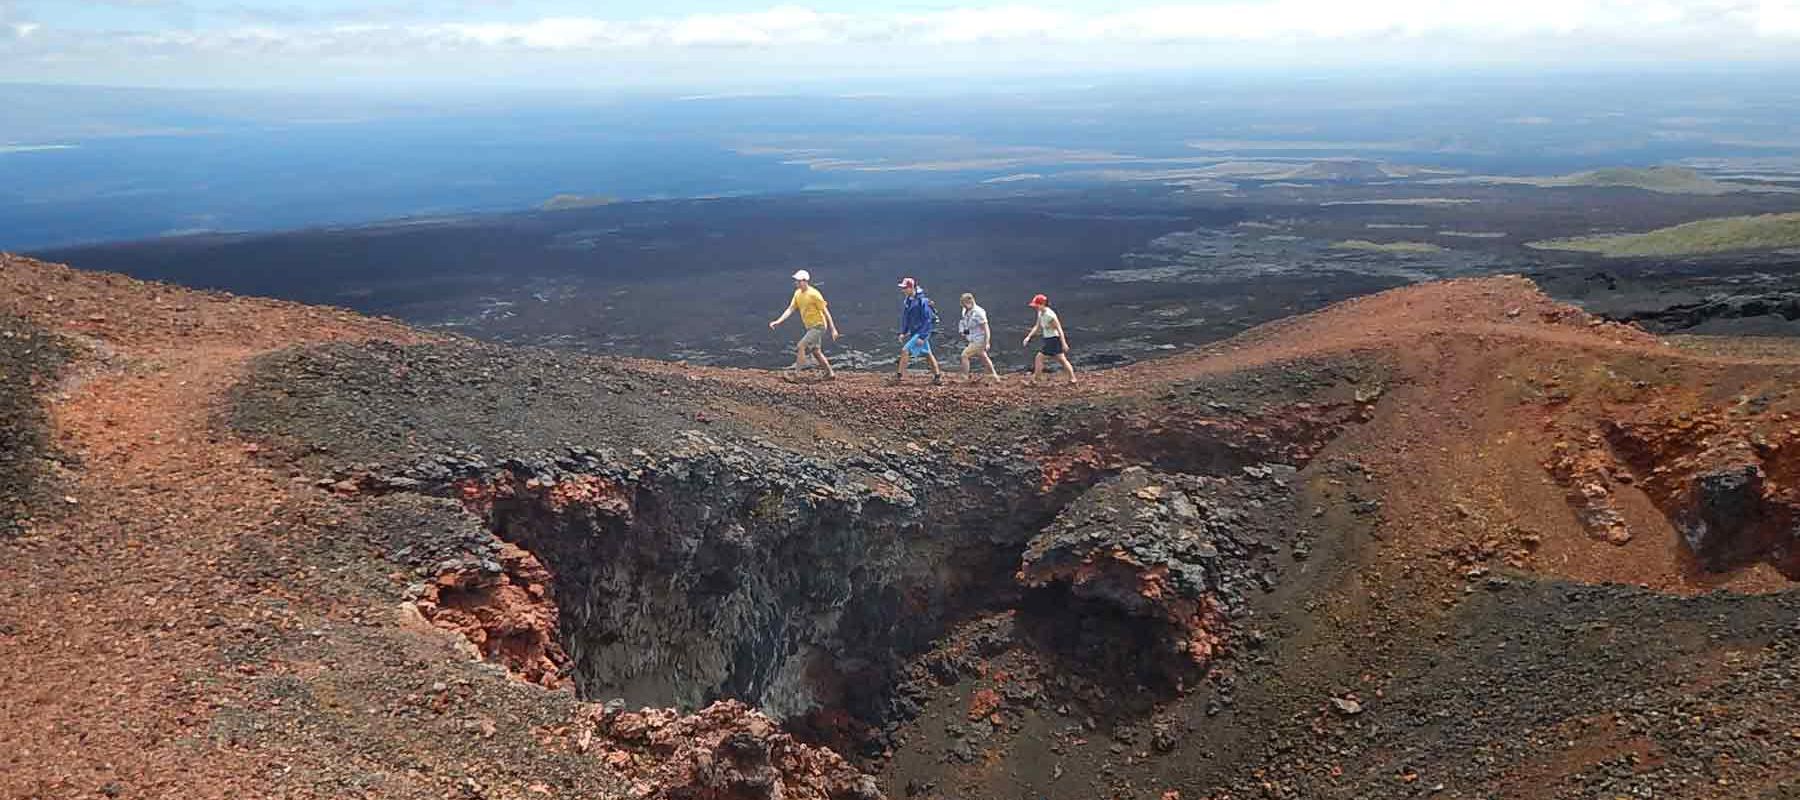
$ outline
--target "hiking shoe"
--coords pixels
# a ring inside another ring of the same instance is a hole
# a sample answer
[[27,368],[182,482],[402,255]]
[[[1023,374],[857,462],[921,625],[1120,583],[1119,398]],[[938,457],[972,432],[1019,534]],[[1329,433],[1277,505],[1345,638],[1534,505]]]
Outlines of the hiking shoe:
[[890,385],[897,385],[901,383],[903,379],[902,375],[898,373],[895,373],[890,375],[886,382]]
[[943,377],[942,373],[935,373],[932,379],[931,385],[941,385],[943,382]]

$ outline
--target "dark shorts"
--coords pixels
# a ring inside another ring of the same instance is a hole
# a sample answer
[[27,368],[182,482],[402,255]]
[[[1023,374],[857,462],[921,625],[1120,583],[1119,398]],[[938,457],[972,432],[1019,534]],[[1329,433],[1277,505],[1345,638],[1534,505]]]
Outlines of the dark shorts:
[[1046,356],[1058,356],[1064,353],[1064,343],[1062,337],[1049,337],[1042,340],[1041,353]]

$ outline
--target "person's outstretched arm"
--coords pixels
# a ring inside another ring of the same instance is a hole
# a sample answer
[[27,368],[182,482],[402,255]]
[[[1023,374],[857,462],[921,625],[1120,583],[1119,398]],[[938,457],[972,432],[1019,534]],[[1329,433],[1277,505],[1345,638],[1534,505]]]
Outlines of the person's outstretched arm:
[[790,303],[778,318],[768,324],[770,328],[774,329],[790,317],[795,310],[795,306],[792,300]]
[[1022,345],[1028,345],[1032,336],[1038,333],[1040,328],[1040,323],[1035,322],[1024,338]]

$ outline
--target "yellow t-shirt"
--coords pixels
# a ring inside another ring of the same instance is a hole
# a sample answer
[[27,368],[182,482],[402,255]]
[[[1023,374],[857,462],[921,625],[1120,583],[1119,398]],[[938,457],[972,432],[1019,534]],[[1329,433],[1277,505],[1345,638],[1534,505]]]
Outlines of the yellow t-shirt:
[[822,294],[815,288],[808,286],[801,289],[796,289],[791,303],[800,313],[804,326],[810,328],[826,325],[825,309],[827,304]]

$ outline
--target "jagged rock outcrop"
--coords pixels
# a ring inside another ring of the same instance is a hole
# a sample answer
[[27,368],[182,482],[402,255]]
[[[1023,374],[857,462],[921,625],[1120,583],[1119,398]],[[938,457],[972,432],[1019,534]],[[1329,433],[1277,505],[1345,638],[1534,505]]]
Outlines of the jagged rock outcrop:
[[1633,539],[1633,533],[1619,509],[1614,488],[1625,468],[1616,463],[1600,433],[1591,433],[1580,443],[1556,442],[1542,466],[1564,487],[1566,500],[1575,511],[1583,526],[1592,536],[1615,545],[1625,545]]
[[1763,411],[1747,397],[1728,411],[1701,405],[1679,393],[1671,393],[1614,410],[1617,417],[1578,442],[1558,441],[1544,467],[1567,488],[1569,500],[1590,533],[1621,545],[1634,537],[1617,507],[1617,487],[1631,485],[1642,491],[1667,518],[1700,569],[1718,574],[1765,561],[1791,578],[1800,578],[1800,430],[1787,421],[1788,415]]
[[882,795],[872,778],[861,773],[829,749],[800,743],[767,716],[733,699],[713,704],[696,713],[684,715],[670,709],[652,707],[630,712],[619,706],[597,708],[578,740],[579,749],[588,751],[631,782],[631,796],[656,800],[881,800]]
[[414,603],[424,617],[438,627],[461,633],[487,660],[502,665],[519,678],[553,688],[562,684],[569,660],[560,643],[558,609],[551,595],[551,575],[533,555],[509,543],[501,543],[496,558],[448,563],[436,578],[422,586]]
[[1755,463],[1744,463],[1709,470],[1693,476],[1682,499],[1683,513],[1678,521],[1687,547],[1710,569],[1723,570],[1752,559],[1779,546],[1770,534],[1783,528],[1782,520],[1770,518],[1787,516],[1765,501],[1767,489],[1763,469]]
[[1634,312],[1624,317],[1624,320],[1641,324],[1652,330],[1665,331],[1676,331],[1694,328],[1712,320],[1772,317],[1790,321],[1800,319],[1800,294],[1789,292],[1772,292],[1757,294],[1735,295],[1715,295],[1698,302],[1673,305],[1662,309]]
[[1135,467],[1090,490],[1062,511],[1053,524],[1029,542],[1017,578],[1033,589],[1057,588],[1093,609],[1120,614],[1152,626],[1164,658],[1176,672],[1207,666],[1229,635],[1229,620],[1246,612],[1250,594],[1273,587],[1280,577],[1275,556],[1298,546],[1303,553],[1307,536],[1298,521],[1293,490],[1294,468],[1284,465],[1251,465],[1228,477],[1158,473]]

